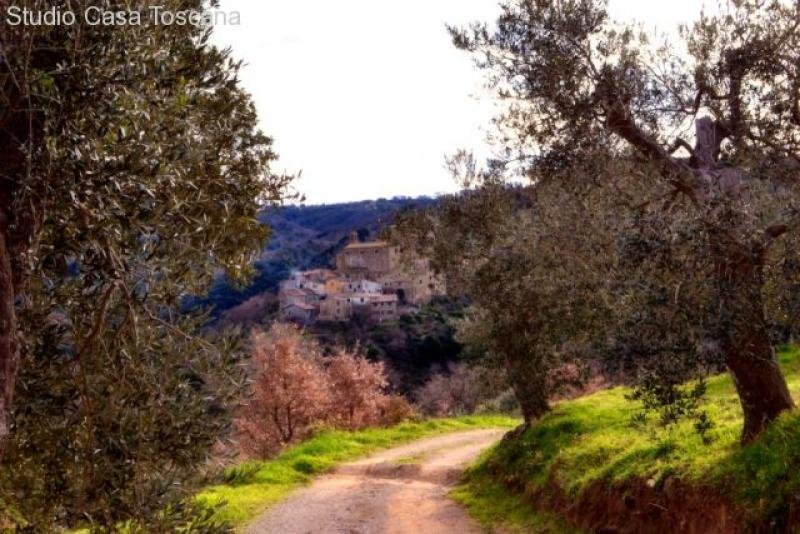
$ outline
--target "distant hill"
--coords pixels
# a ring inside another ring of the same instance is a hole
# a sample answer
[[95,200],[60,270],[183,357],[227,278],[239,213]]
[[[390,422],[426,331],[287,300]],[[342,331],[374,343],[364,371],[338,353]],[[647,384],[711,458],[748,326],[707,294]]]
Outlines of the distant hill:
[[[203,304],[214,306],[214,313],[224,324],[265,325],[278,316],[277,290],[279,282],[287,278],[293,269],[302,270],[333,266],[334,256],[347,244],[350,232],[356,231],[362,239],[377,238],[381,230],[391,224],[397,214],[403,210],[426,207],[434,203],[434,199],[423,197],[414,199],[406,198],[311,206],[289,206],[263,213],[260,219],[272,228],[273,234],[255,265],[258,273],[250,285],[240,290],[231,287],[223,277],[216,281]],[[353,321],[346,323],[319,323],[308,327],[307,331],[318,339],[326,350],[339,346],[360,346],[371,359],[383,361],[389,365],[391,387],[408,394],[424,383],[432,373],[442,370],[450,363],[461,359],[462,346],[454,340],[454,329],[449,319],[461,315],[463,303],[438,298],[418,313],[402,316],[399,320],[376,325]]]
[[215,316],[240,304],[251,297],[266,292],[276,292],[279,282],[287,277],[293,269],[302,270],[331,266],[335,255],[346,243],[350,233],[356,231],[362,239],[374,238],[385,227],[392,222],[397,213],[403,210],[430,206],[435,200],[429,197],[384,199],[337,204],[305,206],[290,206],[267,210],[259,218],[272,229],[272,235],[256,264],[257,275],[247,287],[238,290],[230,285],[224,277],[220,277],[212,286],[206,299],[193,303],[212,307]]

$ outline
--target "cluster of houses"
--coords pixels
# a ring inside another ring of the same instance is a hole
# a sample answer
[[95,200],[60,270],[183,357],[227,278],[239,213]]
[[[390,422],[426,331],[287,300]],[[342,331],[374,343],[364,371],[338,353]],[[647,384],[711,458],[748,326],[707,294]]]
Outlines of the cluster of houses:
[[357,315],[378,322],[394,320],[405,310],[424,305],[434,297],[445,293],[444,281],[433,272],[427,259],[408,254],[384,241],[360,242],[356,235],[352,233],[349,244],[336,256],[336,270],[320,269],[293,273],[291,277],[281,283],[279,294],[281,314],[284,319],[304,324],[310,324],[317,321],[336,322],[347,322]]

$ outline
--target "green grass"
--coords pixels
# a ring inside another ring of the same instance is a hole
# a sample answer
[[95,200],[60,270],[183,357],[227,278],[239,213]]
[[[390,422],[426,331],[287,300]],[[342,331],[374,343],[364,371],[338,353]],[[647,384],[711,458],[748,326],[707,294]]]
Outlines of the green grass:
[[[767,518],[785,509],[800,487],[800,416],[797,412],[786,414],[777,421],[756,444],[743,448],[739,444],[742,421],[742,413],[731,379],[727,374],[709,379],[707,401],[702,405],[714,424],[705,442],[688,419],[665,429],[654,421],[633,425],[632,417],[640,408],[626,398],[627,388],[616,388],[561,404],[517,439],[505,441],[491,451],[470,474],[469,482],[462,491],[472,496],[493,490],[492,481],[512,476],[526,484],[529,490],[540,488],[552,477],[568,495],[576,496],[595,481],[615,483],[637,479],[658,485],[671,476],[699,486],[711,485],[723,491],[757,519]],[[793,395],[800,399],[800,348],[780,349],[779,357]],[[473,510],[481,507],[479,503],[472,509],[478,518],[482,512]]]
[[551,514],[537,510],[521,495],[510,490],[487,470],[485,459],[492,451],[486,453],[469,472],[467,480],[450,493],[451,497],[467,509],[471,516],[475,519],[488,531],[500,530],[505,533],[556,534],[571,534],[579,531],[569,526],[561,519]]
[[408,422],[394,427],[369,429],[355,432],[339,431],[326,431],[284,452],[272,460],[261,462],[251,462],[231,468],[225,474],[226,483],[211,487],[202,492],[198,497],[201,502],[213,506],[222,504],[218,513],[220,519],[240,527],[254,518],[267,507],[285,498],[289,493],[340,463],[364,456],[377,450],[390,447],[426,437],[455,431],[496,427],[509,428],[519,425],[519,420],[504,416],[471,416],[462,418],[429,420],[420,422]]

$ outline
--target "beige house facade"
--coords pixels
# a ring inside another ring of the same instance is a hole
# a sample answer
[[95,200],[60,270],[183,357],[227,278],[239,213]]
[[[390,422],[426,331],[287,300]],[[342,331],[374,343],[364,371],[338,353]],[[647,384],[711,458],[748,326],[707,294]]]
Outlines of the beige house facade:
[[399,317],[402,307],[409,309],[426,304],[434,297],[445,294],[445,287],[442,279],[433,272],[427,259],[404,253],[385,241],[361,242],[353,234],[350,241],[336,257],[336,270],[322,269],[293,273],[289,279],[281,283],[279,292],[282,314],[285,319],[303,322],[313,321],[344,322],[351,320],[356,314],[366,316],[377,322],[395,320]]

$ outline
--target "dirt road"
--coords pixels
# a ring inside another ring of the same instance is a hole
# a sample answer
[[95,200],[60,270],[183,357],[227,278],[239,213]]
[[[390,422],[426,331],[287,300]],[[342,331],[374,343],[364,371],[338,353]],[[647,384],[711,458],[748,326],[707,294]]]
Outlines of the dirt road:
[[324,476],[271,509],[252,524],[245,532],[255,534],[434,534],[447,533],[462,534],[481,533],[480,529],[457,504],[447,498],[447,494],[457,481],[465,466],[483,450],[499,440],[504,430],[478,430],[451,434],[423,440],[401,447],[385,451],[367,459],[341,466],[334,473]]

